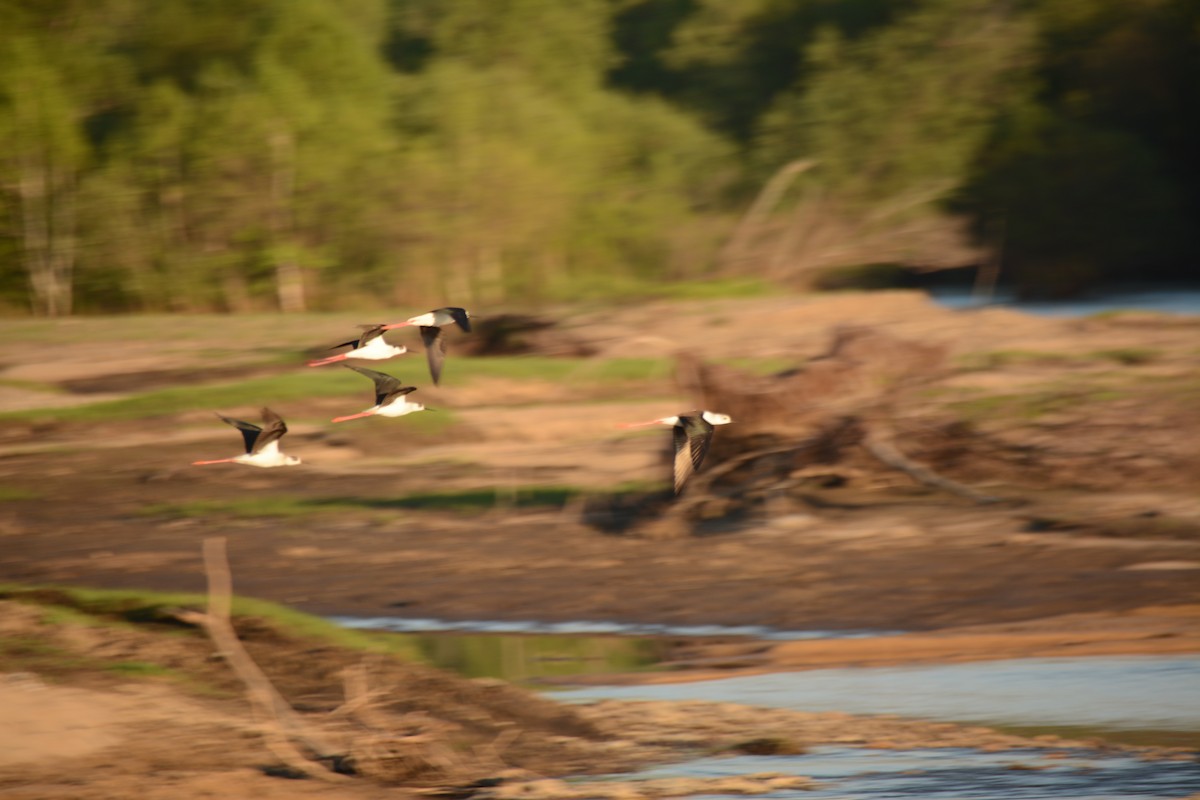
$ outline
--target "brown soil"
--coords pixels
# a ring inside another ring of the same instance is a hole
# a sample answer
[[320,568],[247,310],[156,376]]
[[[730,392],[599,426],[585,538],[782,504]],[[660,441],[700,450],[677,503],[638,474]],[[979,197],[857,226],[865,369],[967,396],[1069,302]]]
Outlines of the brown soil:
[[[285,449],[306,459],[297,469],[190,468],[191,460],[227,455],[236,439],[204,409],[175,416],[99,424],[0,421],[0,580],[202,592],[201,539],[227,536],[236,591],[318,613],[480,619],[756,624],[781,629],[910,630],[909,637],[680,649],[679,660],[696,671],[1096,652],[1196,652],[1200,599],[1200,462],[1195,445],[1200,423],[1198,321],[1135,314],[1087,321],[1042,319],[1000,310],[951,313],[909,293],[644,305],[563,319],[571,340],[607,356],[667,355],[686,345],[713,357],[808,358],[825,350],[832,326],[848,321],[876,326],[892,335],[947,346],[960,369],[900,420],[900,446],[947,476],[1007,500],[983,506],[928,490],[864,457],[841,465],[835,487],[813,482],[797,503],[686,538],[661,539],[589,526],[574,502],[564,508],[520,507],[521,490],[534,485],[613,486],[623,481],[664,478],[661,435],[615,432],[614,423],[652,418],[691,406],[667,382],[618,388],[496,379],[421,393],[461,421],[443,436],[407,436],[403,421],[368,420],[336,428],[316,421],[363,407],[364,397],[314,399],[280,408],[292,425]],[[92,685],[75,674],[65,687],[14,679],[0,685],[3,708],[26,708],[15,737],[0,753],[36,752],[35,722],[48,745],[3,773],[5,797],[99,797],[117,796],[381,797],[396,790],[279,780],[262,774],[266,756],[237,699],[204,700],[164,685]],[[266,342],[214,325],[210,336],[157,357],[147,346],[91,342],[85,320],[75,343],[58,344],[54,361],[20,343],[0,345],[0,403],[10,410],[119,396],[205,364],[207,349]],[[531,732],[482,771],[492,774],[505,763],[547,775],[627,766],[605,749],[554,741],[591,741],[548,722],[508,720]],[[274,518],[223,512],[181,514],[185,504],[243,502],[252,497],[339,501],[335,509]],[[472,489],[495,492],[493,507],[473,512],[413,510],[390,502],[397,494]],[[52,401],[20,381],[50,382],[69,390]],[[278,374],[278,362],[260,369],[233,359],[240,374]],[[304,344],[313,338],[311,319],[287,333]],[[992,410],[971,418],[968,403],[984,399]],[[1038,397],[1034,410],[1003,398]],[[858,724],[838,717],[838,731]]]

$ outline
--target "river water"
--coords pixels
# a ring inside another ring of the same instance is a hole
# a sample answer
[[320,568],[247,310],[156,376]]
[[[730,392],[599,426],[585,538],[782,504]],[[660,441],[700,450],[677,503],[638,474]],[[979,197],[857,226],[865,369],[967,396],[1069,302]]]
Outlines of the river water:
[[1042,316],[1075,317],[1118,311],[1147,311],[1189,315],[1200,315],[1200,287],[1190,286],[1168,288],[1128,287],[1100,290],[1082,297],[1067,300],[1039,301],[1018,300],[1011,291],[1001,289],[988,298],[982,298],[973,294],[969,288],[955,287],[931,287],[926,289],[934,301],[947,307],[961,309],[990,305],[1006,307]]
[[[1150,744],[1195,744],[1200,726],[1200,656],[1021,659],[960,664],[808,670],[683,683],[586,687],[553,692],[562,702],[586,702],[604,699],[699,700],[804,710],[896,715],[987,725],[1029,734],[1050,733],[1083,738],[1094,736]],[[771,793],[770,800],[884,800],[888,798],[984,800],[1136,800],[1179,797],[1200,792],[1200,764],[1195,761],[1144,761],[1103,749],[1068,752],[1036,748],[996,753],[963,748],[920,749],[901,751],[821,745],[799,756],[751,756],[708,758],[662,767],[632,777],[717,777],[762,772],[808,775],[822,782],[818,790]],[[664,637],[743,634],[751,638],[788,639],[874,635],[868,632],[787,631],[712,627],[625,626],[613,623],[457,622],[389,618],[339,619],[340,624],[361,629],[400,630],[417,658],[471,677],[498,677],[535,686],[547,679],[654,669],[667,651]]]

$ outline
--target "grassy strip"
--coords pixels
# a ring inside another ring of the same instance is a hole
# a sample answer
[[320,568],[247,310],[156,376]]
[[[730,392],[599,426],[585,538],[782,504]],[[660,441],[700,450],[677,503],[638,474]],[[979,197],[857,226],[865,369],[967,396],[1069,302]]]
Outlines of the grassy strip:
[[[370,385],[363,377],[337,367],[313,368],[297,367],[296,371],[248,380],[156,390],[121,399],[68,407],[21,410],[0,414],[0,419],[30,421],[81,421],[88,422],[141,419],[203,409],[223,409],[264,404],[278,406],[315,397],[339,397],[358,394],[365,400],[369,398]],[[520,357],[452,359],[446,368],[445,385],[460,386],[482,378],[504,378],[523,381],[538,380],[559,383],[605,384],[665,379],[673,366],[667,359],[565,359],[529,356]],[[408,362],[380,365],[379,370],[420,384],[427,379],[423,363]],[[450,421],[444,414],[418,415],[420,424],[437,431]]]
[[[318,370],[314,369],[231,383],[163,389],[116,400],[69,407],[24,410],[0,414],[1,420],[48,422],[88,422],[133,420],[170,415],[202,409],[222,410],[267,404],[286,415],[286,403],[305,401],[315,397],[343,397],[357,393],[363,406],[368,405],[370,386],[363,379],[344,370]],[[421,414],[409,417],[405,424],[414,425],[421,431],[437,432],[454,423],[454,415],[440,408],[436,414]]]
[[[156,592],[145,590],[114,590],[64,586],[33,586],[18,584],[0,584],[0,598],[43,607],[46,612],[44,619],[49,623],[69,623],[99,626],[122,626],[156,624],[175,627],[179,625],[172,611],[178,608],[204,609],[207,599],[201,594]],[[254,598],[234,597],[232,611],[234,617],[250,617],[266,620],[283,635],[299,639],[316,641],[345,649],[401,654],[414,658],[418,655],[412,645],[387,634],[347,629],[325,619],[272,602]],[[134,666],[126,671],[137,671]]]
[[[197,500],[188,502],[145,505],[139,513],[148,516],[178,518],[204,518],[215,514],[249,518],[306,516],[315,513],[377,512],[381,511],[434,510],[465,512],[478,512],[498,508],[561,508],[573,498],[597,492],[571,486],[515,486],[499,488],[484,488],[445,492],[416,493],[393,498],[338,496],[315,497],[293,496],[254,497],[243,499]],[[647,491],[659,487],[639,482],[627,482],[606,492],[616,494]]]
[[[338,367],[312,368],[297,367],[294,371],[247,380],[161,389],[114,400],[71,406],[13,411],[0,414],[0,420],[40,422],[95,422],[136,420],[206,409],[218,410],[268,404],[286,414],[286,404],[321,397],[344,397],[357,393],[367,398],[370,387],[363,378]],[[674,369],[673,358],[649,358],[577,359],[533,356],[454,358],[447,365],[443,385],[458,388],[478,380],[501,379],[525,382],[540,381],[558,384],[606,386],[666,381]],[[757,374],[770,374],[794,365],[791,360],[779,358],[755,359],[727,359],[729,365]],[[426,379],[423,362],[404,361],[378,366],[380,370],[420,385]],[[408,423],[430,433],[438,433],[454,421],[448,413],[410,417]]]
[[36,500],[41,498],[42,494],[36,491],[19,487],[0,485],[0,503],[17,501]]
[[1074,410],[1092,404],[1106,402],[1123,398],[1128,394],[1114,389],[1089,388],[1085,389],[1057,389],[1035,390],[1018,394],[998,394],[949,403],[949,407],[968,421],[995,421],[1000,419],[1032,421],[1053,413]]
[[[363,378],[336,367],[313,369],[298,367],[294,371],[248,380],[156,390],[124,398],[74,406],[14,411],[0,414],[0,420],[51,422],[89,422],[130,420],[177,414],[198,409],[224,409],[265,404],[278,406],[319,397],[339,397],[357,393],[368,398],[370,386]],[[443,380],[448,387],[463,386],[481,379],[506,379],[525,382],[540,381],[561,384],[610,386],[668,379],[675,367],[672,358],[573,359],[532,356],[450,359]],[[731,359],[726,363],[759,374],[768,374],[792,365],[788,359]],[[376,366],[382,371],[421,384],[426,378],[423,365],[410,361]],[[451,421],[444,415],[419,415],[411,420],[435,432]]]

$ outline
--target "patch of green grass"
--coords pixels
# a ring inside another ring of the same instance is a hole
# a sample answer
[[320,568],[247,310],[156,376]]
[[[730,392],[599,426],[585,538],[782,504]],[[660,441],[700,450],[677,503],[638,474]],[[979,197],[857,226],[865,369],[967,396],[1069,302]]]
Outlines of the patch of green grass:
[[[203,409],[219,410],[249,406],[270,406],[278,411],[289,402],[306,400],[315,397],[362,395],[365,401],[370,384],[345,369],[303,370],[244,381],[158,390],[122,399],[64,408],[34,409],[0,414],[0,419],[48,421],[106,421],[141,419]],[[410,416],[407,423],[424,432],[440,432],[455,422],[453,413],[440,408],[436,413]]]
[[959,368],[968,371],[986,371],[1015,366],[1022,364],[1040,366],[1059,366],[1071,362],[1072,356],[1066,354],[1042,351],[1033,351],[1015,349],[967,353],[955,360]]
[[[319,345],[324,340],[334,340],[345,332],[347,339],[355,333],[357,324],[371,321],[358,312],[315,312],[302,314],[259,313],[245,314],[139,314],[104,316],[77,316],[66,319],[0,319],[0,338],[9,343],[35,342],[40,345],[68,344],[82,339],[92,342],[118,343],[208,342],[214,347],[225,346],[240,353],[274,347],[281,340]],[[402,319],[411,315],[401,310],[372,316],[377,321]]]
[[1032,421],[1049,414],[1093,403],[1109,401],[1122,398],[1126,395],[1118,390],[1041,389],[1019,394],[990,395],[951,403],[951,408],[969,420],[993,419],[998,418]]
[[126,677],[173,677],[177,675],[177,671],[151,662],[141,661],[119,661],[104,665],[104,670]]
[[0,502],[5,502],[35,500],[39,499],[43,496],[42,493],[26,488],[0,485]]
[[[59,615],[59,621],[78,621],[77,614],[91,617],[96,625],[157,624],[177,629],[181,626],[172,613],[176,608],[204,608],[207,599],[201,594],[156,592],[147,590],[115,590],[65,586],[31,586],[15,584],[1,584],[0,598],[40,606]],[[348,649],[416,656],[411,645],[384,634],[347,629],[325,619],[265,600],[234,596],[232,607],[233,617],[252,617],[268,621],[281,633],[299,639],[312,640]],[[63,651],[45,645],[59,655]]]
[[[177,518],[204,518],[215,515],[252,518],[269,517],[296,517],[319,513],[419,511],[423,510],[469,512],[486,511],[497,507],[516,508],[561,508],[574,497],[595,492],[572,486],[529,486],[515,485],[442,492],[413,493],[396,497],[327,496],[323,497],[289,496],[275,496],[244,499],[197,500],[185,502],[147,505],[139,512],[143,515]],[[614,493],[645,491],[654,485],[639,481],[629,481],[607,490]]]
[[4,387],[24,390],[41,392],[49,394],[63,394],[65,390],[58,386],[41,382],[29,381],[13,379],[0,379],[0,387]]
[[33,636],[21,635],[7,635],[0,639],[0,668],[7,672],[25,671],[38,673],[51,672],[57,669],[77,669],[88,665],[86,660],[55,644]]
[[351,506],[332,503],[314,505],[311,499],[292,497],[255,497],[246,499],[212,500],[197,500],[175,503],[148,504],[137,511],[143,516],[179,519],[205,518],[216,515],[244,518],[282,518],[304,516],[314,513],[352,510]]
[[1096,351],[1089,354],[1092,358],[1106,359],[1127,366],[1132,366],[1148,364],[1162,357],[1162,351],[1154,348],[1147,348],[1128,347]]
[[761,376],[773,375],[799,366],[795,358],[778,357],[771,357],[718,359],[717,363],[725,363],[733,367]]

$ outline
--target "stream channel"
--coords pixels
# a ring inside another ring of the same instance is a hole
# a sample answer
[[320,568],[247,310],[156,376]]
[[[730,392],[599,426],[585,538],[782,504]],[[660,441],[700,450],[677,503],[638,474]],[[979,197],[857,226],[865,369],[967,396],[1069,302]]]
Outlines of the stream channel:
[[[1141,744],[1196,746],[1200,738],[1200,655],[1021,659],[959,664],[819,669],[680,683],[586,687],[555,690],[553,697],[567,703],[603,700],[699,700],[801,710],[894,715],[983,725],[1030,736],[1047,733]],[[1200,792],[1200,761],[1144,761],[1100,747],[1063,756],[1061,748],[1031,748],[1019,751],[987,752],[965,748],[935,748],[898,751],[819,745],[801,755],[704,758],[619,777],[714,777],[769,772],[812,776],[822,784],[818,790],[775,792],[770,800],[793,800],[913,798],[983,800],[1180,798]],[[672,639],[710,636],[785,639],[880,635],[876,632],[777,631],[757,628],[685,627],[599,623],[446,622],[395,618],[337,618],[344,627],[398,632],[419,660],[472,677],[497,677],[536,688],[574,676],[653,670],[663,660]]]

